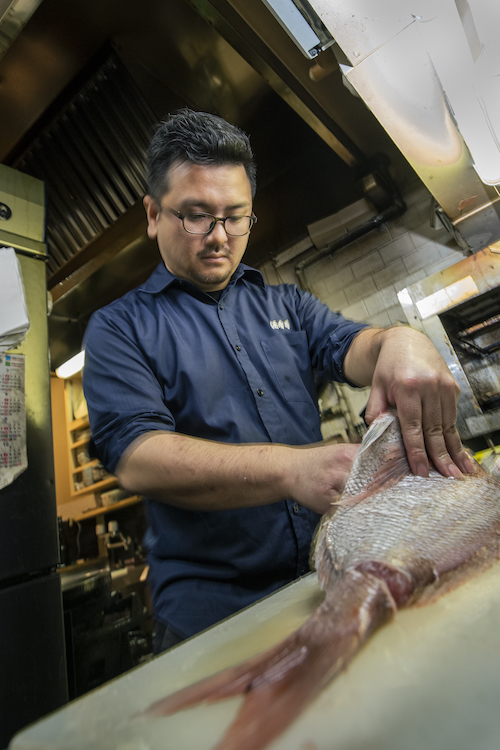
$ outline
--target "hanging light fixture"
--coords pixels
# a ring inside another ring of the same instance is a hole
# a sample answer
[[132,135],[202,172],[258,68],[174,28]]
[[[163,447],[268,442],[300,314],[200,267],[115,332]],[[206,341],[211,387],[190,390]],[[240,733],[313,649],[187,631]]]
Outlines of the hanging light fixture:
[[55,370],[56,375],[60,378],[66,379],[77,373],[82,370],[84,363],[85,353],[83,350],[68,360]]

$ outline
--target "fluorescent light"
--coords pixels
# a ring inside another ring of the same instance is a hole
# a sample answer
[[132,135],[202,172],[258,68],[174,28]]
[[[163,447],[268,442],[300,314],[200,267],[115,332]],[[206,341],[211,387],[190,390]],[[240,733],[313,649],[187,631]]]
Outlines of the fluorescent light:
[[316,57],[320,51],[325,49],[332,44],[333,39],[318,17],[306,2],[307,12],[303,7],[301,0],[262,0],[280,24],[301,50],[304,55],[310,59]]
[[79,353],[68,360],[55,370],[57,376],[64,379],[68,378],[82,370],[84,363],[85,351],[80,351]]

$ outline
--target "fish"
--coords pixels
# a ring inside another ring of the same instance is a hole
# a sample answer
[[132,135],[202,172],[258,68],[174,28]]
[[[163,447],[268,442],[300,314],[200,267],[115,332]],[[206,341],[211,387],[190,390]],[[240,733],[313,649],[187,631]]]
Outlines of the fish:
[[142,715],[162,717],[203,702],[212,702],[242,694],[244,698],[237,716],[213,750],[263,750],[285,730],[326,685],[344,671],[376,630],[391,620],[400,608],[428,604],[491,565],[500,555],[500,467],[488,473],[475,461],[473,473],[457,477],[445,477],[432,467],[428,477],[414,476],[409,467],[397,414],[391,410],[376,419],[365,434],[340,499],[321,520],[314,545],[314,561],[324,598],[314,613],[300,628],[266,652],[185,688],[152,704]]

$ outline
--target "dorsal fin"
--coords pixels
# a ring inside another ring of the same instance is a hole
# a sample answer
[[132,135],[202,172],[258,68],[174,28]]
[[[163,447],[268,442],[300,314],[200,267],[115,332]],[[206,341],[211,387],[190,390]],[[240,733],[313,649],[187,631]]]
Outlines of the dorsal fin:
[[411,473],[401,433],[398,417],[394,411],[390,410],[375,420],[364,437],[350,473],[343,493],[338,505],[348,505],[353,504],[369,496],[382,491],[392,486]]

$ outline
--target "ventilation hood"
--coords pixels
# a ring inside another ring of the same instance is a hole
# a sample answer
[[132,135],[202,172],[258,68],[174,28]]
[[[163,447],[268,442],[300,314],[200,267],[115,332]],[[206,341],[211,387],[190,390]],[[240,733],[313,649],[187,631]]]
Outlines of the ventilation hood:
[[[309,0],[318,20],[338,46],[337,56],[347,86],[360,96],[382,125],[435,198],[441,218],[465,250],[474,252],[499,240],[500,234],[500,51],[497,38],[500,25],[500,4],[481,0]],[[293,6],[292,0],[265,0],[277,6]],[[314,57],[319,50],[313,48],[308,56]],[[297,0],[296,7],[310,5]]]

